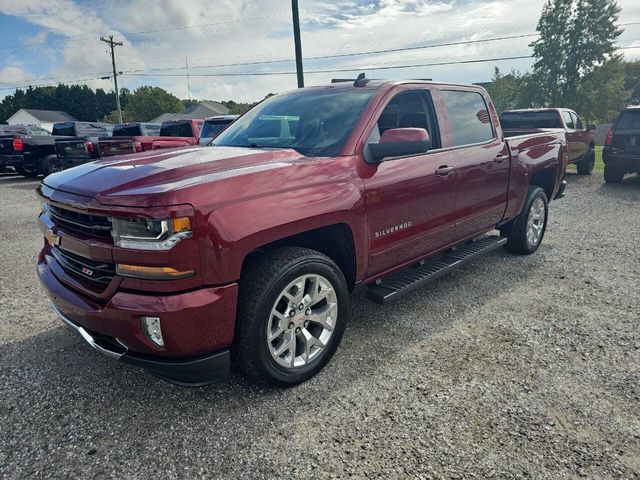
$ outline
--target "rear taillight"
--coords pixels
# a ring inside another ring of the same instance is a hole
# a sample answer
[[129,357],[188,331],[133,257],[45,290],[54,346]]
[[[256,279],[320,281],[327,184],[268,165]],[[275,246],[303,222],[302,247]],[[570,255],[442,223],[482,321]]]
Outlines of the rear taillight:
[[610,129],[607,133],[605,140],[605,146],[611,146],[612,144],[613,137],[614,133],[613,129]]
[[133,151],[136,152],[142,152],[143,150],[141,142],[137,141],[133,142]]
[[22,151],[23,149],[23,143],[22,139],[18,138],[14,138],[13,141],[13,147],[14,151]]
[[94,145],[93,143],[89,141],[85,141],[84,145],[85,151],[85,153],[93,153],[94,151]]

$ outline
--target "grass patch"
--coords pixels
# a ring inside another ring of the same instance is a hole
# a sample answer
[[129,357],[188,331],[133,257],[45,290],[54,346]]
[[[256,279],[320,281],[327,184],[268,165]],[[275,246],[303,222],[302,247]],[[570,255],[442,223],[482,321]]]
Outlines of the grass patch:
[[[604,165],[602,157],[603,146],[595,146],[595,160],[594,171],[604,171]],[[567,171],[576,171],[576,164],[569,164],[567,167]]]

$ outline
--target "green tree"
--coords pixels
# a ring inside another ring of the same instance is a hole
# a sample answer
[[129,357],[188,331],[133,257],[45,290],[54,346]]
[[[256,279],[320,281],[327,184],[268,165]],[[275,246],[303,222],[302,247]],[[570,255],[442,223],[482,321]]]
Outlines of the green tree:
[[[101,122],[116,124],[120,123],[117,110],[114,110],[100,119]],[[134,121],[134,120],[127,110],[122,110],[122,116],[123,122],[130,122]]]
[[625,87],[625,70],[626,64],[618,57],[614,57],[595,68],[581,80],[579,101],[574,108],[579,111],[587,121],[606,123],[613,121],[621,110],[627,105],[630,94]]
[[141,86],[128,96],[127,105],[127,113],[136,121],[148,121],[164,113],[176,113],[181,112],[184,108],[182,101],[162,88],[149,86]]
[[534,101],[540,105],[574,107],[582,102],[580,85],[583,78],[589,75],[596,67],[614,56],[616,39],[623,32],[616,25],[621,9],[615,0],[547,0],[537,27],[539,38],[531,44],[534,50],[535,62],[533,68],[532,80],[536,93]]
[[496,66],[491,83],[485,86],[490,95],[496,109],[500,113],[507,110],[529,107],[531,105],[530,74],[522,74],[517,71],[513,70],[505,76]]
[[640,61],[633,62],[628,62],[624,64],[625,70],[625,88],[629,94],[628,102],[636,105],[640,104]]

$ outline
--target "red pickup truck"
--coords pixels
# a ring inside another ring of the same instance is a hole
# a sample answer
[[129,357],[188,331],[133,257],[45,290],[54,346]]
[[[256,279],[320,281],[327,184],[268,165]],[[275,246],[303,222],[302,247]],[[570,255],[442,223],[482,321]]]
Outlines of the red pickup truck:
[[548,201],[562,196],[567,155],[563,132],[540,133],[504,139],[497,114],[484,88],[418,81],[382,82],[359,78],[355,83],[301,89],[271,97],[249,111],[218,136],[209,147],[143,153],[101,160],[47,177],[37,190],[44,206],[37,222],[45,236],[36,271],[62,321],[102,355],[145,368],[165,379],[183,385],[204,385],[226,376],[232,357],[240,370],[257,381],[286,386],[300,383],[318,372],[334,354],[347,324],[348,295],[358,283],[367,286],[369,299],[383,304],[503,244],[511,253],[532,254],[541,243],[547,223]]
[[540,109],[528,109],[505,111],[500,116],[500,120],[505,136],[519,135],[523,133],[528,133],[544,131],[550,129],[562,129],[566,134],[569,151],[569,163],[576,163],[577,173],[583,175],[591,175],[595,162],[595,138],[594,133],[596,129],[596,124],[584,124],[578,115],[572,110],[564,108],[544,108]]
[[133,123],[118,125],[114,128],[113,136],[100,138],[98,143],[100,156],[104,157],[127,154],[164,148],[177,148],[198,145],[203,120],[178,120],[166,121],[159,125],[158,134],[153,136],[151,129],[157,124]]

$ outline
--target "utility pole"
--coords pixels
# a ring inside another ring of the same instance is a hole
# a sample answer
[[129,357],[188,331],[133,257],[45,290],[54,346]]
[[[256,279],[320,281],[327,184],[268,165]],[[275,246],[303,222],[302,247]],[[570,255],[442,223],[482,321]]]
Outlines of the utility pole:
[[292,7],[293,25],[295,49],[296,64],[296,68],[298,88],[304,88],[304,82],[302,58],[302,52],[300,30],[299,17],[298,0],[292,0]]
[[188,58],[186,55],[185,59],[186,71],[187,84],[188,90],[188,97],[189,101],[191,100],[190,91],[190,84],[189,71]]
[[121,46],[124,44],[121,42],[115,42],[113,39],[113,35],[110,35],[108,39],[104,37],[100,37],[100,40],[106,43],[110,46],[111,52],[112,63],[113,71],[113,76],[115,89],[116,103],[119,123],[123,123],[122,113],[120,104],[119,93],[117,78],[118,74],[116,70],[115,56],[114,49],[117,46]]

